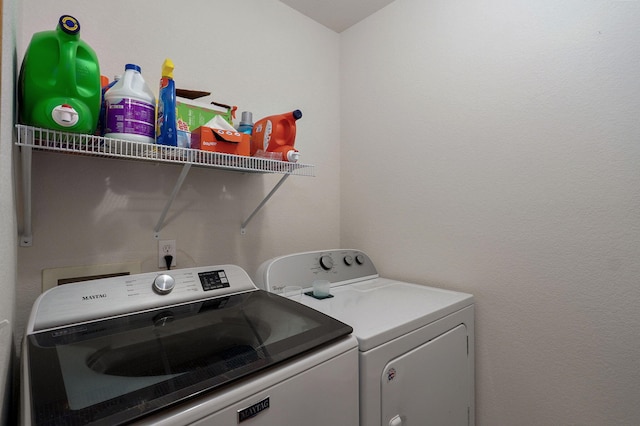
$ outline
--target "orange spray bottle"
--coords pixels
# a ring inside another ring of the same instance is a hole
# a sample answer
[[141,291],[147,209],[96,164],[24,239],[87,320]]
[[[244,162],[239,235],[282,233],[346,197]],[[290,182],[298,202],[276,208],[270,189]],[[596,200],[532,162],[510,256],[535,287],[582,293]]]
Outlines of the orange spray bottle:
[[270,116],[261,119],[254,124],[253,131],[251,138],[251,156],[260,155],[260,151],[279,153],[280,155],[279,159],[283,161],[297,162],[299,157],[299,152],[294,148],[296,133],[296,121],[302,117],[302,113],[299,109],[294,111],[282,114]]

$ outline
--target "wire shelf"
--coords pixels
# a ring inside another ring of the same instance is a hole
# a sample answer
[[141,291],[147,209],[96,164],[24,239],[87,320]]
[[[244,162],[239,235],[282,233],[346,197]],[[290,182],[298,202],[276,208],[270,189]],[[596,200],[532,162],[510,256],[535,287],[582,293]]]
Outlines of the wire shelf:
[[301,176],[315,176],[314,166],[300,163],[293,163],[257,157],[251,157],[160,145],[136,142],[90,135],[69,133],[17,124],[17,138],[16,145],[30,147],[36,149],[93,156],[181,164],[190,164],[194,166],[246,172],[283,174]]
[[279,174],[283,175],[274,187],[241,225],[240,231],[244,235],[246,226],[289,176],[314,176],[314,166],[300,163],[292,163],[265,158],[240,156],[236,155],[136,142],[90,135],[69,133],[16,124],[17,134],[16,145],[27,148],[21,151],[23,195],[24,194],[23,229],[20,239],[20,246],[32,246],[31,201],[31,154],[33,149],[60,152],[70,154],[178,164],[183,166],[181,173],[153,231],[154,237],[158,239],[167,214],[183,183],[191,167],[195,166],[242,172]]

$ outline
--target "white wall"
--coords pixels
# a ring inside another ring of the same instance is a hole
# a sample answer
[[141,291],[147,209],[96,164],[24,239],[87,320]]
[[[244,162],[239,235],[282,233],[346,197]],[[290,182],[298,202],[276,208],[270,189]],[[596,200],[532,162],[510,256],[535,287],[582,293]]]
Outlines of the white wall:
[[[273,0],[226,2],[111,1],[108,5],[76,0],[26,0],[17,54],[20,61],[32,32],[54,28],[58,16],[69,12],[82,22],[82,37],[96,49],[105,75],[119,73],[125,62],[138,62],[154,90],[165,56],[175,60],[178,87],[211,90],[220,101],[235,103],[258,116],[302,108],[298,142],[304,161],[316,165],[317,178],[291,177],[241,237],[239,226],[279,177],[243,175],[200,169],[192,170],[160,237],[177,239],[180,267],[233,261],[252,271],[261,260],[281,253],[341,246],[360,248],[372,255],[383,275],[472,292],[477,300],[477,425],[604,424],[635,424],[640,412],[639,341],[635,327],[640,321],[638,285],[640,245],[639,125],[640,73],[640,2],[400,0],[338,36]],[[34,247],[19,249],[16,325],[19,334],[40,287],[42,268],[141,260],[145,270],[155,270],[156,243],[151,231],[180,170],[175,167],[37,153],[34,157]],[[12,185],[5,176],[0,187],[3,213],[2,234],[14,239]],[[7,165],[6,77],[3,72],[1,161]],[[15,258],[15,241],[3,248],[3,273],[9,281]],[[235,55],[235,63],[218,59]]]
[[633,425],[640,419],[640,342],[636,325],[640,324],[640,47],[640,2],[616,1],[396,0],[393,4],[341,34],[342,160],[341,244],[367,250],[383,275],[475,293],[477,304],[477,425]]
[[13,344],[13,337],[16,272],[17,242],[14,188],[13,179],[14,170],[13,165],[13,148],[14,96],[15,17],[14,0],[4,0],[1,5],[2,11],[2,58],[0,88],[0,215],[1,219],[0,224],[0,269],[0,424],[9,424],[11,418],[11,381],[13,373],[11,369],[15,352]]
[[[160,239],[177,239],[178,267],[227,263],[239,264],[252,274],[262,260],[290,252],[338,246],[339,234],[339,36],[275,0],[247,0],[240,2],[121,0],[106,3],[75,0],[24,0],[18,58],[22,58],[33,32],[54,29],[61,14],[71,14],[81,22],[81,36],[98,54],[103,75],[122,73],[126,62],[138,63],[149,86],[156,92],[163,60],[169,56],[175,64],[175,79],[178,88],[212,91],[211,100],[238,105],[240,111],[251,110],[255,119],[300,108],[305,116],[299,121],[296,146],[301,152],[301,162],[315,165],[316,177],[290,177],[248,226],[246,235],[240,235],[240,225],[278,181],[282,175],[243,174],[204,169],[192,169],[168,215]],[[181,171],[180,167],[36,152],[33,159],[33,247],[19,248],[19,281],[17,311],[17,332],[22,333],[31,305],[40,292],[42,268],[141,261],[143,271],[157,270],[157,244],[152,231]]]

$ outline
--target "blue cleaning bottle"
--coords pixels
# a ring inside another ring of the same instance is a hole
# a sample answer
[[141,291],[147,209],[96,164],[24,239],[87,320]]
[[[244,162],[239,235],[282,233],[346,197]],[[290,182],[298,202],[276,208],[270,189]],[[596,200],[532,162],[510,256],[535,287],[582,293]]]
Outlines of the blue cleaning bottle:
[[241,120],[237,129],[239,132],[244,133],[250,135],[252,134],[253,126],[252,116],[252,112],[244,111],[243,111],[241,116]]
[[174,64],[168,57],[164,62],[162,68],[162,76],[160,81],[159,98],[157,114],[156,139],[156,144],[171,146],[177,146],[176,111],[176,94],[175,83],[173,77]]

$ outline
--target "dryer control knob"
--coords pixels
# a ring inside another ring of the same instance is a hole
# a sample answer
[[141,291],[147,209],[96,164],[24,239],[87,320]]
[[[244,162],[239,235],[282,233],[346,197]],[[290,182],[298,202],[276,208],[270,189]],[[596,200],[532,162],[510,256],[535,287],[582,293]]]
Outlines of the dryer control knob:
[[357,254],[355,258],[357,263],[360,265],[362,265],[365,261],[365,257],[361,254]]
[[390,426],[401,426],[403,422],[402,423],[402,419],[400,415],[396,415],[390,420],[389,425]]
[[353,264],[353,257],[349,255],[346,255],[344,258],[344,263],[348,266],[354,265]]
[[324,270],[328,270],[332,269],[334,265],[333,260],[329,255],[322,255],[320,259],[320,265]]
[[154,280],[152,288],[157,294],[164,295],[170,293],[173,289],[175,285],[175,281],[173,277],[167,274],[162,274],[157,276]]

